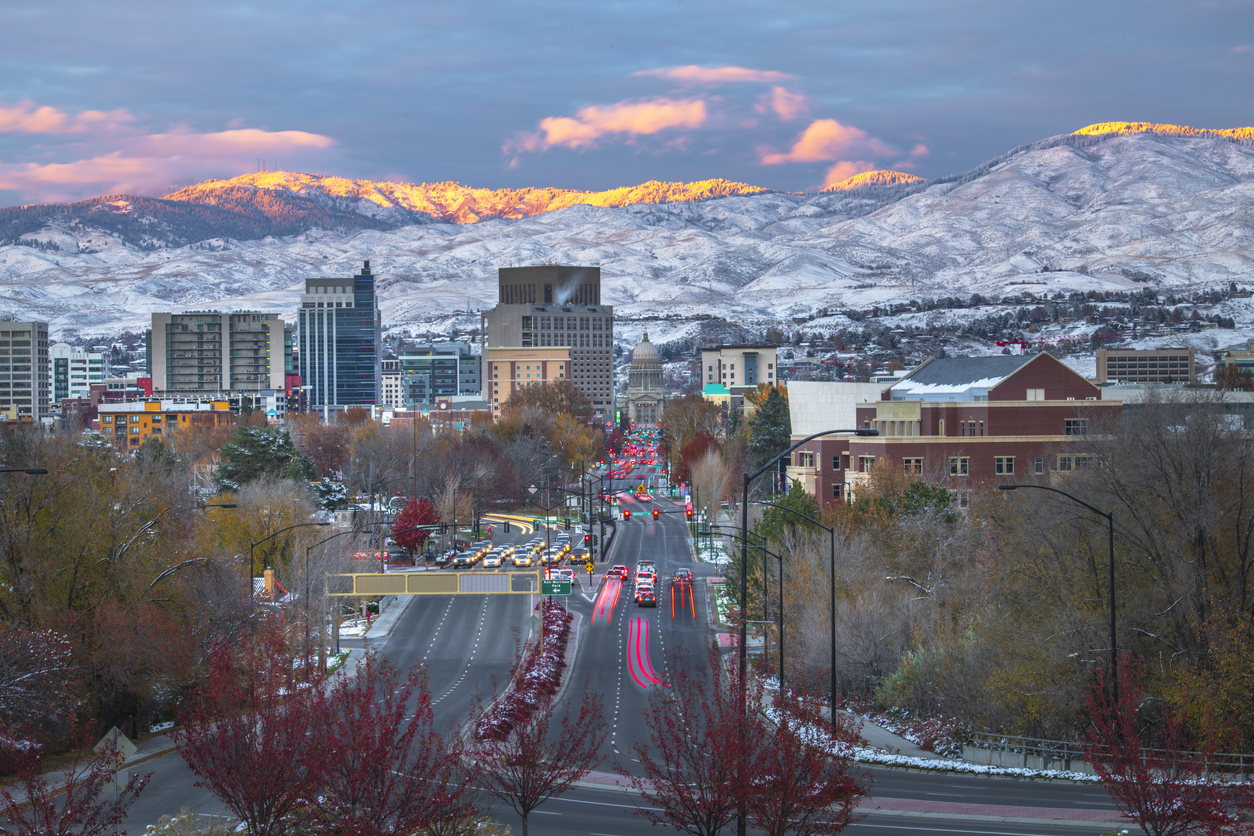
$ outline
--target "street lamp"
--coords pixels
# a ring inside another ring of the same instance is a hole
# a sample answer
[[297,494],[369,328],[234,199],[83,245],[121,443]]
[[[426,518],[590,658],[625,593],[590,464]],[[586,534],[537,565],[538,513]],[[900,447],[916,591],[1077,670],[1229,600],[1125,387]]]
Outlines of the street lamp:
[[1118,662],[1116,628],[1115,571],[1113,527],[1113,513],[1102,511],[1083,500],[1067,492],[1043,485],[1029,484],[1000,484],[997,490],[1012,491],[1019,489],[1035,489],[1055,493],[1065,497],[1106,519],[1108,526],[1109,635],[1110,649],[1110,660],[1112,691],[1112,705],[1118,705]]
[[255,576],[254,550],[256,546],[266,542],[272,539],[278,535],[296,528],[317,526],[320,527],[326,527],[331,525],[330,521],[318,521],[312,522],[298,523],[279,530],[257,541],[250,544],[250,582]]
[[[851,434],[859,436],[879,436],[878,430],[870,428],[838,429],[819,432],[802,439],[775,456],[753,472],[744,474],[742,486],[741,521],[741,570],[740,609],[741,619],[739,645],[740,708],[742,717],[741,734],[743,736],[743,725],[747,711],[747,624],[744,616],[747,605],[748,519],[748,495],[751,481],[768,470],[799,447],[817,438],[838,434]],[[746,836],[746,819],[743,805],[738,815],[737,826],[737,836]]]
[[45,475],[50,472],[45,468],[13,468],[11,469],[0,469],[0,473],[24,473],[30,475]]

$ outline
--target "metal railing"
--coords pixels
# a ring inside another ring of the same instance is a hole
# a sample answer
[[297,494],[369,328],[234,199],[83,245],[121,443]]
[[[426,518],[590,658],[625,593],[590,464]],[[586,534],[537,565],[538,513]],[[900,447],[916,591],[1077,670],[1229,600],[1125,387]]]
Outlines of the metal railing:
[[[994,752],[1003,752],[1065,764],[1064,769],[1071,769],[1072,762],[1085,762],[1084,746],[1076,742],[1051,740],[981,732],[974,732],[969,735],[968,746]],[[1159,749],[1142,749],[1142,758],[1147,760],[1167,755],[1191,757],[1200,761],[1204,761],[1208,771],[1242,773],[1254,767],[1254,754],[1181,752],[1173,753]]]

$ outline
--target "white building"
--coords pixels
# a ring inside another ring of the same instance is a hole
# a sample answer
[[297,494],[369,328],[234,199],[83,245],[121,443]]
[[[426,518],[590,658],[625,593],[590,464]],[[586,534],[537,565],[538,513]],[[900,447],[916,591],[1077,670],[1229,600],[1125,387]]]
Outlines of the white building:
[[57,343],[49,348],[49,371],[51,404],[56,407],[65,398],[89,397],[91,384],[102,385],[109,374],[107,358],[103,353],[89,352],[82,348],[65,343]]

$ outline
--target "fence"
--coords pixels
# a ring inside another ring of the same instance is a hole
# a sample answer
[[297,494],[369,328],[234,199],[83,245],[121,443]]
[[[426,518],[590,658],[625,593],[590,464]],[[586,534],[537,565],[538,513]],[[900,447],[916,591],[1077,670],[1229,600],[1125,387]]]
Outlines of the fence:
[[[1074,742],[1049,740],[977,732],[970,735],[969,742],[963,745],[963,759],[969,762],[1006,767],[1018,767],[1032,769],[1067,770],[1094,775],[1094,770],[1084,759],[1083,746]],[[1207,770],[1241,776],[1254,766],[1254,754],[1216,753],[1206,757]],[[1142,757],[1166,755],[1164,750],[1142,749]],[[1179,755],[1203,758],[1202,753],[1183,752]]]

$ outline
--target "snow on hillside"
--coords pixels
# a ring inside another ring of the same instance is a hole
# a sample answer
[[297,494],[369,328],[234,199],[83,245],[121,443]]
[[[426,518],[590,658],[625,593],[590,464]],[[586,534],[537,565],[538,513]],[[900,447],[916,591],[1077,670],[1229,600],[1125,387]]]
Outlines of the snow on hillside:
[[[292,319],[304,278],[353,274],[368,257],[379,282],[385,328],[477,328],[477,311],[494,305],[497,267],[544,263],[594,264],[602,267],[603,297],[624,320],[616,336],[627,347],[640,337],[630,319],[711,315],[758,330],[835,311],[937,297],[1155,288],[1186,294],[1218,284],[1250,282],[1254,245],[1254,147],[1220,137],[1138,133],[1083,138],[1084,143],[1053,142],[1015,152],[973,173],[930,184],[899,184],[817,194],[732,194],[705,200],[601,206],[583,202],[528,217],[498,218],[471,223],[427,222],[390,229],[314,229],[289,236],[240,240],[222,237],[151,250],[85,224],[54,221],[21,237],[46,249],[20,245],[0,247],[0,313],[48,320],[59,337],[103,335],[146,326],[151,311],[213,307],[275,309]],[[405,212],[421,212],[417,194],[345,185],[325,198],[341,213],[364,201],[381,210],[406,200]],[[1254,318],[1248,300],[1231,300],[1224,312],[1250,333]],[[687,325],[648,323],[654,342],[686,339]],[[849,326],[849,320],[834,314],[805,323],[806,330]],[[447,209],[474,197],[447,189],[435,195]],[[300,180],[301,200],[315,202],[315,184]],[[933,311],[916,317],[971,316],[972,311]]]

